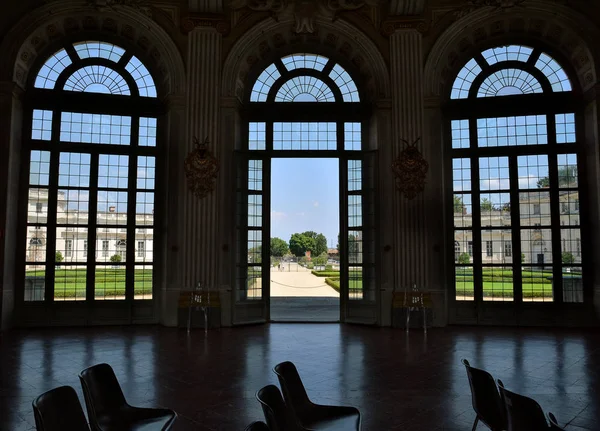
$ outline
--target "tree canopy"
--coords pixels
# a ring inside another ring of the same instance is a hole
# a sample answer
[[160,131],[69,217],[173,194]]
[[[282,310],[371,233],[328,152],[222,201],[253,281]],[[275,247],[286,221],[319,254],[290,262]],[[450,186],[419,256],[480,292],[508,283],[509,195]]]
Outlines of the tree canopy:
[[[577,187],[578,181],[578,171],[577,166],[563,166],[558,169],[559,187]],[[540,179],[537,183],[537,188],[550,188],[550,180],[548,176],[547,176]]]
[[321,233],[317,233],[313,231],[308,231],[301,233],[293,233],[289,242],[289,248],[293,255],[300,257],[305,255],[306,251],[310,251],[312,256],[319,256],[327,252],[327,238]]
[[270,255],[273,256],[281,257],[287,254],[289,250],[288,243],[280,238],[275,237],[270,239]]

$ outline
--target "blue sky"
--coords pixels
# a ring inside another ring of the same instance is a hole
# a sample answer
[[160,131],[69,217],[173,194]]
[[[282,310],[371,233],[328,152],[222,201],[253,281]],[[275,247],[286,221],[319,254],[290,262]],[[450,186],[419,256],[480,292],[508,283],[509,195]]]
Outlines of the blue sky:
[[288,242],[292,233],[311,230],[326,235],[328,246],[336,247],[339,228],[339,159],[275,158],[272,160],[271,225],[271,237],[278,237]]

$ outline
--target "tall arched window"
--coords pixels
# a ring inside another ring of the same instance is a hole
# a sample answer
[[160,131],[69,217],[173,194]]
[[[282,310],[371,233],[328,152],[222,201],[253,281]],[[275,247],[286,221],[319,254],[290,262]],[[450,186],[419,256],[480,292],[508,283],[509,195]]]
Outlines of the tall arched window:
[[365,150],[364,125],[367,114],[356,83],[344,67],[332,59],[317,54],[295,53],[278,59],[257,73],[246,96],[244,113],[247,127],[247,137],[238,188],[239,213],[248,215],[239,219],[240,247],[237,301],[264,301],[269,278],[269,262],[270,210],[270,165],[272,157],[296,157],[337,158],[340,162],[341,201],[340,216],[340,246],[342,258],[340,282],[349,302],[372,301],[374,289],[373,240],[373,204],[370,190],[373,164]]
[[100,41],[83,41],[66,45],[47,59],[33,78],[27,93],[26,123],[30,126],[24,141],[25,153],[23,169],[26,173],[22,192],[27,198],[22,208],[26,222],[23,232],[25,248],[23,301],[62,301],[137,300],[152,299],[154,216],[157,136],[157,116],[160,110],[156,87],[148,69],[133,53],[113,44]]
[[461,250],[461,259],[454,259],[456,301],[579,302],[584,300],[584,257],[581,250],[582,226],[580,215],[579,170],[580,147],[579,108],[568,74],[553,57],[539,48],[517,45],[508,45],[485,50],[466,63],[454,81],[447,113],[451,118],[451,163],[453,194],[452,207],[455,251]]

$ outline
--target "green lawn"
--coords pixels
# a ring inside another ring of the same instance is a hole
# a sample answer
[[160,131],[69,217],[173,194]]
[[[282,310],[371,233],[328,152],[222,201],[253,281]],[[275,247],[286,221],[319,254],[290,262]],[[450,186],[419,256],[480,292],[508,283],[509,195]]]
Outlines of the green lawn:
[[[58,269],[55,271],[54,298],[84,298],[86,295],[86,269],[73,270]],[[125,269],[116,268],[96,268],[95,279],[95,296],[99,297],[108,296],[125,296]],[[135,270],[134,275],[134,295],[147,294],[152,292],[152,270],[145,269],[143,270]],[[26,271],[26,277],[38,277],[42,278],[45,276],[44,271]]]

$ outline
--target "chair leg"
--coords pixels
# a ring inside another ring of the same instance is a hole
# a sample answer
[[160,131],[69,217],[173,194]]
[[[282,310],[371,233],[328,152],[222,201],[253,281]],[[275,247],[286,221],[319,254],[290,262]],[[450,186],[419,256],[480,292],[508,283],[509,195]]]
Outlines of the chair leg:
[[478,415],[475,419],[475,421],[472,428],[472,431],[475,431],[477,427],[479,420],[479,418]]

